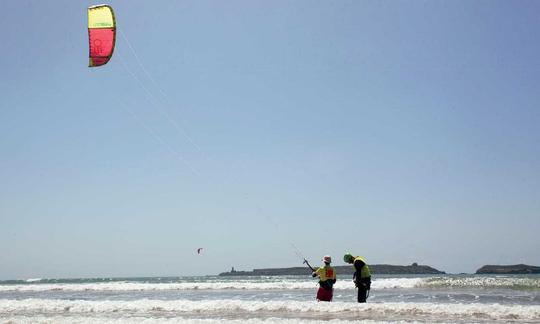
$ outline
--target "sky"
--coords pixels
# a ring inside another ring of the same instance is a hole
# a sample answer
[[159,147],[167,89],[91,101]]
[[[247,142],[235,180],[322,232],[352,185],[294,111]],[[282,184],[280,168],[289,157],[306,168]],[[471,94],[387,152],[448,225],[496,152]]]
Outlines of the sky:
[[450,273],[473,272],[484,264],[540,264],[540,41],[540,2],[534,1],[185,1],[112,1],[118,28],[115,52],[107,66],[88,68],[87,7],[97,3],[86,1],[49,1],[5,0],[3,6],[0,90],[0,279],[207,275],[235,269],[301,266],[303,256],[315,264],[327,253],[341,266],[344,252],[362,255],[370,264],[426,264]]

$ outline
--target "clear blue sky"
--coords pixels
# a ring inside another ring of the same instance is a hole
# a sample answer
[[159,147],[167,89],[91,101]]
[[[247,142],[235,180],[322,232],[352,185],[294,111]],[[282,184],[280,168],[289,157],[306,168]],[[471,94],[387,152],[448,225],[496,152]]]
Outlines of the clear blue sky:
[[[0,55],[0,278],[216,274],[223,270],[302,265],[291,243],[315,264],[323,254],[330,254],[339,262],[344,251],[362,255],[371,263],[428,264],[449,272],[472,272],[485,263],[526,263],[540,265],[540,39],[539,1],[111,1],[119,25],[135,52],[119,33],[114,58],[104,67],[89,69],[86,6],[97,4],[86,1],[10,1],[2,1],[2,48]],[[205,247],[203,255],[196,256],[197,247]]]

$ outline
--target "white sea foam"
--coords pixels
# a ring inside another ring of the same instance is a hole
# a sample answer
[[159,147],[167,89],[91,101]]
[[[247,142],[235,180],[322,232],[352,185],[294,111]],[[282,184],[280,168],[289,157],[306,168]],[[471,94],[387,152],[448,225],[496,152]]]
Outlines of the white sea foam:
[[421,282],[416,286],[423,287],[442,287],[465,288],[498,288],[521,289],[540,289],[540,278],[524,277],[494,276],[468,276],[466,277],[434,277]]
[[[270,318],[260,319],[256,318],[240,319],[225,319],[221,318],[217,319],[199,319],[180,317],[166,318],[168,317],[151,318],[140,316],[114,318],[116,317],[98,316],[87,317],[83,316],[64,316],[59,315],[55,316],[11,316],[2,318],[2,323],[34,324],[39,323],[47,324],[54,323],[84,324],[105,323],[138,324],[142,323],[147,324],[175,324],[179,323],[186,324],[219,324],[223,323],[240,324],[349,324],[354,321],[348,320],[341,320],[337,319],[325,320],[303,319],[295,318]],[[362,320],[362,324],[382,324],[386,323],[399,324],[413,324],[417,321],[398,321]]]
[[114,315],[128,317],[138,316],[161,317],[196,316],[200,318],[224,318],[228,319],[251,318],[303,318],[312,319],[322,315],[327,319],[418,320],[471,320],[494,321],[540,321],[540,305],[535,305],[465,304],[459,303],[412,303],[402,302],[361,304],[348,302],[321,303],[302,301],[252,301],[230,300],[207,300],[201,301],[179,300],[170,301],[145,299],[132,301],[113,301],[109,300],[97,301],[74,300],[30,299],[19,300],[7,299],[0,299],[0,318],[25,315],[38,316],[89,316]]
[[[379,289],[391,289],[408,288],[412,288],[417,287],[423,284],[428,278],[379,278],[381,279],[375,278],[371,284],[371,288],[376,290]],[[346,288],[351,288],[351,282],[341,281],[339,287]]]
[[[168,283],[117,282],[93,283],[24,284],[0,285],[0,292],[13,291],[27,292],[46,291],[146,291],[181,290],[224,290],[228,289],[251,290],[287,290],[312,289],[316,287],[318,283],[314,280],[308,281],[277,280],[272,282],[238,281],[190,282]],[[407,288],[412,288],[421,284],[426,279],[418,278],[383,278],[374,280],[371,287],[375,290],[380,289]],[[334,287],[337,290],[354,289],[354,286],[350,280],[339,280]]]
[[[80,283],[42,283],[27,280],[27,284],[8,284],[0,285],[0,292],[18,291],[23,292],[58,291],[154,291],[177,290],[286,290],[312,289],[317,286],[316,280],[302,280],[286,278],[274,278],[264,281],[260,279],[216,280],[207,281],[163,282],[159,283],[153,282],[120,281]],[[439,277],[405,278],[374,278],[371,286],[372,290],[414,288],[495,288],[518,289],[540,289],[540,278],[514,277],[495,277],[475,276],[473,277]],[[337,290],[355,289],[350,279],[339,280],[333,287]]]

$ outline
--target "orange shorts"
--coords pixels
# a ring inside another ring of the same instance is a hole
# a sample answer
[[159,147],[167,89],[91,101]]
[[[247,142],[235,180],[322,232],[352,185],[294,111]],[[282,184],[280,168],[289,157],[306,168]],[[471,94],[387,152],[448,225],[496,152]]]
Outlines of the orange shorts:
[[317,297],[316,297],[318,301],[328,301],[328,302],[332,301],[333,295],[333,289],[327,290],[321,287],[320,287],[317,292]]

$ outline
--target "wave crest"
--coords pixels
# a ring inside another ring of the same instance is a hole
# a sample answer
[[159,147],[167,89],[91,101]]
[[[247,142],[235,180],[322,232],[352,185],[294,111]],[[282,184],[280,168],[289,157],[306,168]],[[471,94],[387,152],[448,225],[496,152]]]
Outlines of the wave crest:
[[123,316],[136,316],[145,315],[160,316],[202,314],[206,317],[239,318],[259,317],[264,314],[280,317],[297,317],[316,316],[327,313],[331,318],[352,319],[361,319],[416,318],[452,320],[453,319],[506,320],[540,320],[540,306],[534,305],[525,306],[490,304],[457,304],[410,303],[402,302],[357,304],[359,303],[341,302],[326,303],[291,301],[263,301],[215,300],[198,301],[182,300],[167,301],[163,300],[110,301],[59,300],[39,299],[11,300],[0,300],[0,316],[28,314],[67,315],[116,314]]
[[[283,281],[261,282],[252,281],[192,282],[164,283],[124,282],[79,283],[47,284],[42,283],[30,284],[0,285],[0,292],[5,291],[33,292],[46,291],[145,291],[180,290],[225,290],[229,289],[248,290],[286,290],[313,289],[317,287],[317,283],[315,280],[309,281],[303,281],[281,280]],[[372,289],[414,288],[422,283],[424,279],[416,278],[384,278],[380,279],[375,279],[372,284]],[[337,290],[355,289],[351,280],[339,280],[334,287]]]

